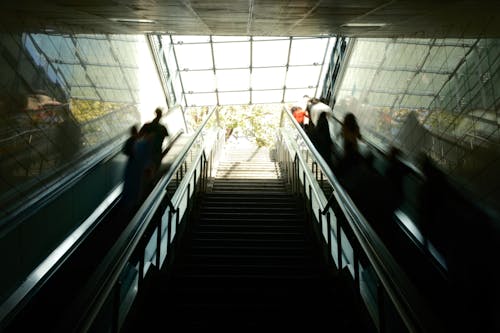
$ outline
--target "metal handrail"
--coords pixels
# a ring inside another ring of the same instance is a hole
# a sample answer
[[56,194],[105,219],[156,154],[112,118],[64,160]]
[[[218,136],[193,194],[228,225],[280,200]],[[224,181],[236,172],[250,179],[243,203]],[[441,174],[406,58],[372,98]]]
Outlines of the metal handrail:
[[24,281],[6,300],[0,308],[0,332],[3,327],[7,326],[38,291],[42,288],[44,283],[56,272],[83,241],[86,237],[94,228],[96,223],[110,206],[114,204],[118,198],[122,190],[122,184],[119,184],[106,198],[88,218],[68,237],[41,263],[28,275]]
[[[413,285],[389,252],[379,237],[373,229],[347,193],[340,184],[326,162],[319,154],[307,136],[293,117],[284,107],[282,113],[287,114],[289,121],[293,124],[317,162],[322,169],[333,189],[333,194],[347,220],[348,223],[365,254],[371,263],[380,281],[396,308],[401,318],[410,332],[434,332],[441,331],[441,325],[425,306],[425,303],[419,295]],[[298,159],[303,163],[302,159]]]
[[206,125],[213,115],[213,114],[218,112],[218,108],[214,107],[208,114],[206,118],[195,133],[192,138],[189,144],[185,145],[179,154],[170,167],[169,170],[162,179],[166,180],[171,179],[174,174],[176,169],[181,165],[187,153],[192,147],[205,128]]
[[[94,155],[89,155],[90,152],[86,152],[83,156],[82,160],[78,161],[73,161],[72,164],[80,164],[78,169],[67,171],[56,180],[52,182],[46,187],[33,190],[29,198],[21,203],[6,216],[0,220],[0,237],[24,221],[30,216],[34,214],[37,210],[68,189],[87,175],[100,163],[106,160],[110,156],[114,156],[120,153],[121,149],[120,142],[120,138],[115,138],[106,146],[102,145],[94,151]],[[46,177],[54,177],[54,173]]]

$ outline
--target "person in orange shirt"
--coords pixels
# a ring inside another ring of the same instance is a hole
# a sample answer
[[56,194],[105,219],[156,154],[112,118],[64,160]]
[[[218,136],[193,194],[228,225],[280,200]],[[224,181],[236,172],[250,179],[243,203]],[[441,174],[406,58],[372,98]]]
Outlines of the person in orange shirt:
[[291,108],[291,110],[292,114],[302,128],[304,128],[305,124],[305,118],[308,118],[309,116],[306,110],[304,110],[300,107],[295,106]]

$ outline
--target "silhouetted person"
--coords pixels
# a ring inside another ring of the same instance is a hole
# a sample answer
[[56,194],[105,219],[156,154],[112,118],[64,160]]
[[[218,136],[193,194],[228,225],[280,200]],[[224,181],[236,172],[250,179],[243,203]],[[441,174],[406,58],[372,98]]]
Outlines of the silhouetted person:
[[343,149],[337,169],[338,172],[342,174],[347,172],[351,168],[356,166],[361,163],[364,163],[365,161],[359,150],[359,142],[357,141],[361,139],[360,129],[355,116],[351,112],[345,115],[341,130],[342,144]]
[[361,137],[360,129],[354,114],[349,113],[344,116],[341,133],[343,142],[342,144],[343,150],[336,165],[332,169],[339,181],[367,220],[381,236],[386,232],[385,227],[385,223],[390,223],[390,214],[391,210],[389,186],[383,176],[377,173],[368,160],[359,152],[359,141]]
[[124,210],[127,213],[133,212],[139,205],[146,195],[149,189],[153,171],[153,162],[152,157],[153,141],[154,133],[149,129],[143,127],[139,133],[134,138],[134,126],[131,130],[132,135],[124,145],[123,152],[129,157],[125,168],[123,189],[121,203]]
[[57,143],[59,146],[59,150],[61,154],[61,162],[65,163],[72,160],[79,151],[81,147],[81,129],[77,121],[68,106],[61,107],[59,114],[60,119],[57,125],[56,138]]
[[332,117],[332,111],[329,106],[321,102],[316,97],[309,100],[307,107],[307,111],[309,115],[310,122],[306,132],[318,152],[329,165],[332,166],[332,151],[333,142],[331,138],[328,121],[328,117]]
[[163,152],[162,148],[164,139],[169,135],[168,131],[166,127],[159,122],[162,116],[162,111],[159,107],[155,111],[156,117],[150,122],[143,125],[140,131],[146,131],[152,134],[152,158],[154,170],[155,173],[159,168],[163,157]]
[[138,127],[134,124],[130,129],[130,136],[126,141],[123,147],[122,152],[129,157],[133,155],[134,145],[138,137]]

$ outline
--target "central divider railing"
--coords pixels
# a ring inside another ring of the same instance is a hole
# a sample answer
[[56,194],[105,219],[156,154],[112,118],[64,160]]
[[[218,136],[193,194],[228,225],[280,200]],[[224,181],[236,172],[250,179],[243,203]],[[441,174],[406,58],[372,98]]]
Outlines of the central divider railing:
[[434,315],[409,278],[403,271],[377,234],[339,183],[324,159],[320,156],[315,147],[287,109],[282,108],[281,127],[277,141],[277,152],[278,160],[294,192],[302,196],[307,202],[309,212],[323,241],[326,255],[331,258],[332,263],[338,271],[347,270],[352,279],[357,294],[362,301],[379,332],[445,332],[443,325]]
[[157,183],[106,256],[97,267],[94,274],[76,299],[61,316],[62,320],[54,329],[59,332],[80,332],[97,331],[118,332],[123,324],[137,294],[143,287],[144,279],[153,266],[159,270],[165,263],[168,255],[172,255],[178,227],[182,220],[188,213],[193,195],[199,190],[204,190],[208,181],[213,175],[213,171],[225,140],[225,132],[218,126],[217,117],[218,108],[213,108],[199,128],[175,159],[167,172]]

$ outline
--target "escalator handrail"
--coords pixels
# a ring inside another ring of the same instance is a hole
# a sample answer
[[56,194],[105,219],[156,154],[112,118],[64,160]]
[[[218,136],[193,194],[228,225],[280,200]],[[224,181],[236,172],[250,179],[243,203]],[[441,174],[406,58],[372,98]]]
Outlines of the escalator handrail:
[[[333,194],[346,217],[350,227],[353,231],[364,252],[367,256],[371,263],[384,288],[392,301],[405,324],[411,331],[428,332],[436,332],[441,331],[441,325],[434,317],[425,306],[425,302],[421,298],[408,278],[402,270],[368,222],[347,193],[342,187],[326,162],[319,154],[310,140],[300,126],[295,120],[290,112],[283,108],[283,113],[287,114],[288,118],[302,138],[307,147],[311,152],[326,176],[333,189]],[[303,157],[298,154],[300,159]]]
[[81,180],[95,169],[98,165],[120,153],[123,135],[112,140],[111,145],[108,141],[107,146],[103,145],[92,152],[86,152],[83,159],[72,163],[74,165],[79,164],[79,167],[66,172],[48,185],[32,192],[30,198],[14,209],[5,217],[0,220],[0,238],[23,222],[28,218],[34,214],[40,209]]
[[218,110],[215,106],[207,115],[205,119],[193,135],[189,143],[185,145],[179,154],[170,167],[166,174],[162,178],[166,180],[170,180],[173,176],[178,167],[182,164],[187,154],[195,143],[200,135],[202,135],[203,132],[207,123]]
[[50,278],[61,268],[64,263],[78,247],[88,236],[102,218],[116,203],[122,191],[123,184],[120,182],[85,221],[51,252],[26,278],[9,296],[0,307],[0,330],[9,325],[11,320],[35,297],[37,293]]

